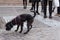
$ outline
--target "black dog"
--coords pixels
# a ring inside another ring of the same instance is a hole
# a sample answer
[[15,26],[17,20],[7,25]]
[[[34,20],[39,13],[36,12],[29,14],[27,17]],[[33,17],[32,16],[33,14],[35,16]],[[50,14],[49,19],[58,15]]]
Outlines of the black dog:
[[32,16],[29,14],[23,14],[21,15],[20,15],[15,18],[6,24],[6,29],[7,31],[11,30],[11,28],[15,25],[17,25],[17,29],[15,31],[17,32],[19,28],[20,24],[21,26],[20,34],[23,30],[23,24],[26,20],[27,22],[27,31],[23,34],[27,34],[30,30],[32,28],[32,24],[34,20],[34,17],[36,16]]

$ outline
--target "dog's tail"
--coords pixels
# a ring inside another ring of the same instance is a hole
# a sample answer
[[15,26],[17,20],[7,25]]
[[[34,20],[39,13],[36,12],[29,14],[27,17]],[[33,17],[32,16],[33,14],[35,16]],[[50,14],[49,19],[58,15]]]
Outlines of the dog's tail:
[[36,14],[36,12],[34,12],[34,14],[33,18],[35,18]]

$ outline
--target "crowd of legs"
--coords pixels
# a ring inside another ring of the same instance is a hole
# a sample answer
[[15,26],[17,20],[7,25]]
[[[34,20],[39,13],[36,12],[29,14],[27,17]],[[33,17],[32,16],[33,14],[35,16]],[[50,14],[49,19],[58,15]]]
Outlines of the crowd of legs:
[[[47,5],[49,6],[49,18],[52,18],[52,12],[54,12],[55,9],[55,7],[54,8],[52,7],[53,6],[53,1],[52,0],[49,0],[49,1],[48,0],[37,0],[38,1],[34,0],[32,1],[32,0],[29,0],[29,3],[31,3],[31,9],[30,10],[31,12],[37,13],[35,15],[37,15],[37,14],[40,15],[38,8],[39,9],[39,2],[41,2],[41,12],[43,12],[44,13],[44,18],[47,18]],[[27,8],[27,0],[23,0],[23,5],[25,10]],[[59,9],[60,7],[57,7],[57,14],[60,14],[59,12]],[[47,3],[49,3],[47,4]],[[49,5],[48,4],[49,4]]]

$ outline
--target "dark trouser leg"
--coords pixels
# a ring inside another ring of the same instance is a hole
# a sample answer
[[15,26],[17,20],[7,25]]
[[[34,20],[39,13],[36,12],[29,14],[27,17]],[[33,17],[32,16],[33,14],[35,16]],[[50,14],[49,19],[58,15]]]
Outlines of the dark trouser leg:
[[35,6],[36,2],[35,1],[33,7],[34,5],[34,13],[35,11]]
[[34,4],[32,2],[32,6],[30,10],[33,10]]
[[39,2],[36,2],[36,12],[39,16],[38,7],[39,9]]
[[43,0],[41,2],[42,9],[41,7],[41,12],[44,12],[43,8],[44,10],[43,1]]
[[57,14],[59,14],[60,16],[60,0],[59,1],[59,7],[57,7]]
[[52,1],[49,1],[49,18],[52,18]]
[[47,18],[46,12],[47,10],[47,0],[43,0],[44,6],[43,5],[44,9],[44,18]]
[[25,10],[27,6],[27,0],[23,0],[23,5]]
[[57,7],[57,14],[60,14],[60,7]]
[[33,10],[34,8],[34,16],[36,16],[35,7],[36,2],[34,2],[33,8],[34,6]]

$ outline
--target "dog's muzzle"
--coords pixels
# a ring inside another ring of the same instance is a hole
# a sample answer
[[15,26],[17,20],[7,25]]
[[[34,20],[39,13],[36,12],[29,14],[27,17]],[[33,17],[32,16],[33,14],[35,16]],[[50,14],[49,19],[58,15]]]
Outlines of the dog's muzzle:
[[7,31],[10,31],[11,29],[6,28]]

